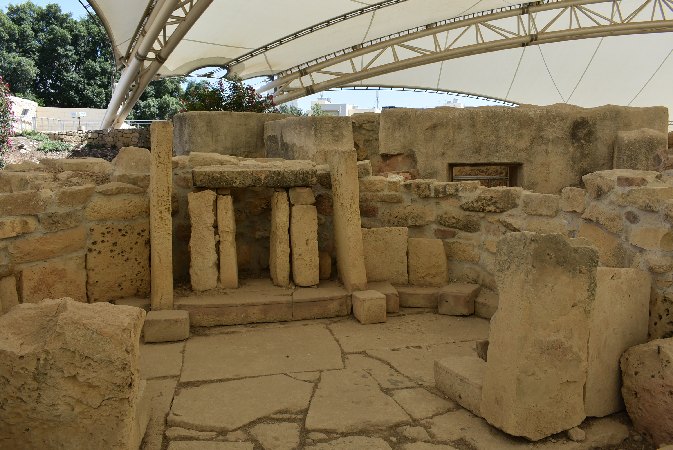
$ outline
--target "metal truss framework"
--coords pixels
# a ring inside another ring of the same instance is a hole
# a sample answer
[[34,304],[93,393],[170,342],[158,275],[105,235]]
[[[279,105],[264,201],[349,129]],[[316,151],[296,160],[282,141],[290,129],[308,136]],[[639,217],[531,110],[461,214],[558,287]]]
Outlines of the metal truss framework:
[[147,86],[184,36],[212,2],[214,0],[157,0],[149,5],[134,35],[130,49],[120,63],[125,66],[123,70],[119,81],[115,87],[113,94],[101,126],[103,129],[120,127]]
[[631,2],[616,0],[547,0],[445,20],[377,39],[330,54],[279,73],[274,80],[261,88],[260,92],[273,90],[275,103],[279,104],[319,92],[388,73],[446,60],[512,48],[588,38],[673,31],[673,0],[638,0]]

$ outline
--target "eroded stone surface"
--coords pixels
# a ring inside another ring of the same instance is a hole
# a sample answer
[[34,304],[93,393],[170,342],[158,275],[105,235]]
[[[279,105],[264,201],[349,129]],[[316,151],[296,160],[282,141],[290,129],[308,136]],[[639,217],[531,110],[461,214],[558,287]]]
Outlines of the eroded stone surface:
[[407,264],[407,252],[408,228],[404,227],[384,227],[368,229],[363,228],[362,231],[364,250],[364,258],[368,281],[388,281],[392,283],[405,284],[408,282]]
[[402,389],[393,391],[391,395],[396,402],[414,419],[419,420],[434,416],[455,408],[455,404],[427,391],[425,388],[414,388],[410,389]]
[[283,423],[264,424],[260,424],[253,427],[250,431],[253,436],[260,442],[265,450],[293,450],[299,446],[299,439],[300,427],[297,423],[281,422]]
[[177,343],[145,344],[140,346],[140,356],[139,360],[140,366],[140,374],[143,379],[148,379],[160,377],[175,377],[179,376],[181,371],[184,346],[183,342]]
[[410,238],[408,241],[408,260],[409,282],[410,284],[422,286],[441,286],[446,284],[448,277],[447,258],[442,240],[438,239]]
[[360,369],[365,371],[375,379],[383,389],[396,389],[408,387],[416,387],[416,383],[410,380],[386,364],[376,359],[364,355],[356,354],[350,354],[345,357],[346,368],[351,369]]
[[215,242],[215,207],[216,195],[214,191],[207,190],[199,192],[192,192],[188,194],[190,222],[192,227],[189,246],[190,252],[190,276],[192,289],[198,291],[213,289],[217,286],[218,272]]
[[379,438],[359,436],[349,436],[306,447],[306,450],[352,450],[359,449],[382,450],[389,450],[392,448],[383,439]]

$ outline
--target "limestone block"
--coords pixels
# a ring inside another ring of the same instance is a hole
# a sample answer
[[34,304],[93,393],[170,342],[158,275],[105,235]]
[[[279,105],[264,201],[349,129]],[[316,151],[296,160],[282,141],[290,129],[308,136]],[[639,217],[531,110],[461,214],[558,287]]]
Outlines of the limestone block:
[[399,312],[400,304],[400,300],[399,296],[398,291],[393,285],[387,282],[368,282],[368,287],[371,289],[381,293],[386,296],[386,313],[395,313]]
[[368,160],[359,160],[357,162],[358,174],[358,178],[362,178],[367,177],[372,175],[372,169],[371,162]]
[[40,159],[40,166],[43,166],[47,170],[53,172],[65,172],[69,171],[76,172],[86,172],[109,175],[113,171],[113,167],[111,163],[101,158],[86,157],[86,158],[51,159]]
[[655,171],[649,171],[625,169],[615,169],[593,172],[582,176],[582,180],[591,199],[598,199],[612,190],[617,184],[617,178],[625,177],[645,180],[645,183],[654,182],[661,177],[660,173]]
[[95,187],[95,192],[104,195],[134,194],[142,194],[146,190],[138,186],[131,184],[119,182],[111,182]]
[[191,234],[189,246],[190,254],[190,276],[192,289],[198,291],[213,289],[217,286],[218,273],[215,234],[215,209],[216,193],[210,190],[198,192],[189,192],[188,197],[188,206],[191,224]]
[[641,128],[641,129],[625,131],[618,131],[616,137],[614,146],[613,167],[617,169],[657,170],[661,162],[661,158],[667,151],[667,145],[668,137],[666,133],[648,128]]
[[408,263],[409,283],[414,285],[425,286],[441,286],[447,283],[448,276],[448,272],[446,256],[443,243],[441,239],[408,238]]
[[404,227],[382,227],[380,228],[363,228],[362,231],[365,265],[368,281],[387,281],[398,284],[408,284],[407,262],[408,228]]
[[566,187],[562,189],[559,204],[562,211],[569,212],[577,212],[582,213],[585,208],[586,191],[584,189],[573,187]]
[[122,147],[112,162],[115,173],[149,173],[151,165],[151,154],[149,150],[145,148],[135,147]]
[[479,284],[459,283],[452,283],[440,289],[438,296],[438,314],[462,316],[474,314],[475,306],[475,300],[479,294],[480,288]]
[[474,199],[461,203],[460,206],[463,210],[479,212],[504,212],[516,208],[522,193],[522,188],[497,187],[492,188],[487,188],[480,191]]
[[26,216],[24,217],[8,217],[0,218],[0,239],[3,239],[18,236],[23,234],[32,233],[37,227],[37,221],[34,217]]
[[147,313],[143,328],[143,334],[144,342],[149,343],[170,342],[184,340],[189,338],[189,312],[180,310],[155,310]]
[[596,250],[590,247],[574,246],[561,235],[540,235],[532,233],[509,233],[499,241],[496,257],[496,279],[499,295],[498,313],[491,318],[488,357],[482,392],[481,413],[489,423],[510,434],[536,440],[578,425],[586,418],[584,407],[584,387],[587,375],[587,351],[589,335],[589,315],[595,296],[596,270],[598,259]]
[[92,224],[89,228],[89,240],[87,246],[86,266],[87,274],[87,294],[90,302],[103,301],[126,297],[137,296],[143,297],[150,293],[150,226],[148,220],[137,222],[120,224],[112,222]]
[[673,198],[673,187],[664,185],[658,186],[647,186],[630,188],[616,196],[615,201],[619,206],[632,206],[644,211],[657,212],[662,209],[665,203]]
[[363,241],[361,229],[361,220],[359,204],[359,195],[358,172],[355,149],[341,149],[329,153],[327,157],[329,162],[332,188],[334,216],[333,220],[337,259],[338,272],[347,290],[352,291],[366,289],[367,278],[364,258]]
[[45,231],[52,232],[63,230],[75,227],[79,225],[83,222],[83,212],[80,210],[68,210],[66,211],[58,211],[43,213],[38,216],[40,224]]
[[0,447],[7,448],[71,448],[130,449],[137,434],[135,420],[140,413],[138,409],[140,382],[138,363],[140,333],[145,313],[141,309],[101,303],[92,305],[75,302],[70,299],[57,299],[39,303],[19,305],[0,318],[0,377],[4,380],[0,396]]
[[628,349],[621,358],[621,370],[623,382],[622,393],[628,414],[631,419],[636,430],[645,434],[653,440],[656,445],[668,444],[673,442],[673,393],[673,338],[655,340]]
[[88,202],[95,190],[95,185],[91,184],[87,184],[82,186],[74,186],[66,187],[56,190],[54,194],[56,205],[63,207],[80,207]]
[[220,283],[222,288],[238,288],[238,268],[236,248],[236,231],[235,214],[232,197],[229,195],[217,197],[217,222],[219,238],[220,264]]
[[381,323],[386,321],[386,296],[379,292],[372,290],[368,290],[364,291],[357,291],[352,293],[353,313],[355,317],[360,323],[365,324]]
[[290,267],[290,241],[289,237],[290,217],[290,212],[287,193],[283,190],[274,192],[271,201],[271,219],[270,242],[270,254],[269,265],[271,277],[274,284],[278,286],[285,287],[289,285]]
[[669,251],[673,250],[673,231],[667,226],[639,226],[631,227],[628,234],[628,239],[630,243],[641,248],[649,250],[660,250]]
[[269,187],[280,187],[287,188],[297,186],[311,186],[317,183],[317,172],[315,166],[307,161],[285,161],[281,163],[262,163],[218,166],[198,167],[193,169],[193,178],[195,186],[210,188],[227,188],[260,186]]
[[447,211],[437,216],[436,221],[442,226],[456,229],[470,233],[478,232],[481,228],[481,222],[479,216],[475,214],[464,213],[463,211],[457,210],[450,210],[452,211]]
[[6,193],[0,194],[0,217],[38,214],[44,212],[47,207],[47,197],[40,191],[25,191],[16,193]]
[[0,192],[6,192],[4,193],[44,189],[53,186],[55,177],[54,173],[36,171],[24,172],[11,172],[6,169],[0,172]]
[[645,272],[635,269],[598,267],[596,278],[596,297],[591,311],[589,344],[588,349],[588,372],[585,390],[585,409],[588,416],[602,417],[622,410],[623,406],[620,390],[621,384],[619,362],[621,356],[629,347],[647,342],[648,330],[650,291],[650,276]]
[[601,203],[595,202],[591,202],[587,207],[582,217],[584,219],[593,221],[603,226],[607,230],[614,233],[621,233],[623,229],[623,221],[622,216],[617,209],[613,209]]
[[26,266],[21,270],[18,285],[22,303],[35,303],[47,298],[71,297],[78,301],[87,302],[86,289],[87,276],[84,267],[84,256],[71,256],[66,258],[61,258]]
[[292,320],[301,320],[345,316],[349,315],[351,311],[351,295],[343,288],[335,283],[325,283],[315,288],[299,288],[294,290],[292,297]]
[[292,205],[311,205],[315,204],[315,197],[313,191],[310,187],[294,187],[289,189],[289,195],[290,201]]
[[475,300],[475,315],[482,318],[490,320],[496,312],[498,307],[499,299],[498,294],[494,292],[490,291],[486,289],[481,289],[478,296]]
[[443,243],[445,253],[449,260],[473,263],[478,263],[480,260],[480,252],[474,243],[468,241],[450,240],[445,240]]
[[216,153],[190,152],[188,156],[188,165],[192,167],[227,165],[239,165],[239,157],[228,155],[223,155]]
[[381,192],[386,191],[388,182],[387,178],[383,176],[367,176],[359,179],[359,185],[360,191],[369,192]]
[[290,226],[292,269],[293,279],[296,285],[301,286],[313,286],[319,284],[319,262],[317,234],[317,212],[315,206],[309,205],[298,205],[292,207],[291,213]]
[[559,196],[552,194],[544,194],[528,192],[524,192],[521,197],[521,205],[522,209],[526,214],[531,215],[544,216],[553,217],[557,215],[559,208]]
[[19,304],[19,300],[17,290],[15,277],[12,275],[0,279],[0,314],[6,313],[14,306]]
[[404,227],[423,226],[429,224],[435,220],[436,216],[435,209],[425,205],[415,204],[409,205],[402,205],[389,208],[382,212],[380,216],[381,221],[385,226],[394,227]]
[[320,280],[326,280],[330,279],[331,275],[332,267],[332,257],[328,252],[322,251],[319,254],[319,276]]
[[40,236],[32,236],[14,241],[9,247],[9,251],[15,264],[33,261],[38,261],[52,258],[81,250],[86,246],[87,229],[83,227],[78,227],[68,230],[45,234]]
[[403,286],[398,286],[396,287],[399,297],[399,303],[401,307],[437,308],[438,304],[439,287],[433,287]]
[[484,373],[486,369],[486,362],[476,355],[474,356],[453,356],[434,361],[434,373],[435,383],[438,389],[450,399],[455,401],[468,410],[478,416],[481,416],[480,406],[482,397],[482,390]]
[[87,220],[93,221],[116,220],[129,220],[141,217],[146,217],[149,213],[149,199],[147,195],[129,194],[121,194],[112,197],[104,195],[95,195],[86,207],[85,216]]
[[600,227],[589,222],[581,221],[577,235],[578,237],[588,239],[597,249],[601,265],[612,267],[621,267],[628,266],[628,253],[617,236],[604,230]]

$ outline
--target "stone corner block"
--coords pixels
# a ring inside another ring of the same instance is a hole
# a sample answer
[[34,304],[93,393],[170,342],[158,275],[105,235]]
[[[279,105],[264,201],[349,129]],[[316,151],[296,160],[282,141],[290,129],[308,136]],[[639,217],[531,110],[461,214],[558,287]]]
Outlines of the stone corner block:
[[147,343],[170,342],[184,340],[189,337],[189,315],[188,311],[178,310],[157,310],[148,312],[144,324],[143,329],[144,341]]
[[381,323],[386,321],[386,296],[378,291],[370,290],[364,291],[356,291],[352,293],[353,311],[354,316],[360,323],[365,324]]
[[452,283],[440,289],[438,303],[438,314],[449,315],[465,316],[474,314],[475,308],[475,301],[480,291],[480,287],[478,284],[462,283]]

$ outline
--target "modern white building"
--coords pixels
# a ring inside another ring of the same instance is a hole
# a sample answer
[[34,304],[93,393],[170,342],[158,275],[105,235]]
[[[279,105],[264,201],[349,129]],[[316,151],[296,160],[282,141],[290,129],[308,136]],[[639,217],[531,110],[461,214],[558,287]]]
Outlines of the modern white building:
[[369,112],[380,113],[382,109],[374,108],[359,108],[358,106],[344,103],[331,103],[330,98],[321,98],[311,102],[311,106],[318,104],[323,112],[330,115],[337,116],[350,116],[357,113],[364,113]]

